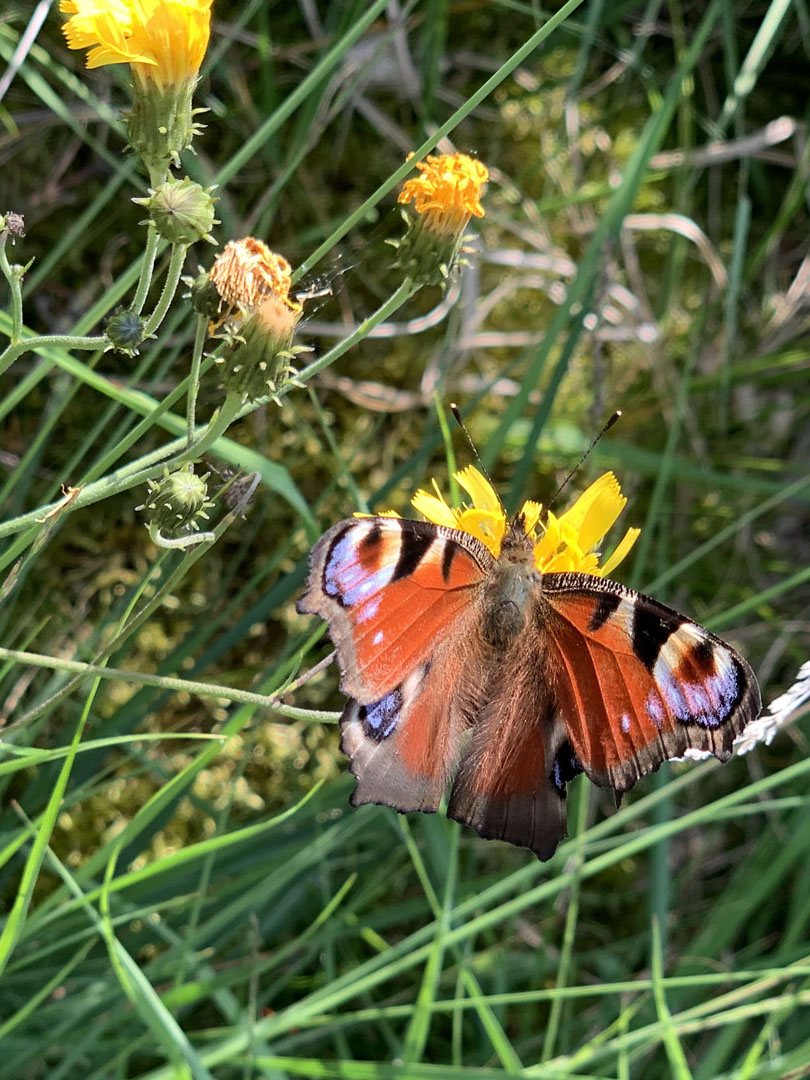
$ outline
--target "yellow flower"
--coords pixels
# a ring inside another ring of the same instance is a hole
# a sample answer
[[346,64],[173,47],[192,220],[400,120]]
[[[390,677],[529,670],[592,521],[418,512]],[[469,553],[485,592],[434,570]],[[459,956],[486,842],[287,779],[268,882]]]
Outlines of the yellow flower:
[[422,218],[427,229],[444,236],[455,236],[463,232],[471,216],[484,217],[484,211],[480,203],[481,189],[490,177],[487,168],[480,162],[461,153],[429,156],[425,160],[414,163],[421,175],[406,182],[398,198],[399,203],[413,203],[415,209]]
[[397,200],[401,203],[412,203],[416,215],[403,211],[407,228],[405,236],[398,240],[389,241],[398,251],[396,265],[417,285],[434,284],[445,285],[450,272],[457,262],[466,227],[472,216],[481,217],[485,214],[480,201],[482,188],[489,178],[488,170],[481,162],[460,153],[430,156],[424,161],[414,162],[420,175],[406,182]]
[[201,128],[193,119],[192,96],[209,39],[211,0],[60,0],[60,10],[69,17],[62,29],[70,49],[88,49],[87,67],[94,68],[110,64],[129,63],[133,78],[133,107],[126,119],[130,146],[142,159],[148,170],[152,189],[157,189],[165,180],[171,166],[179,167],[181,152],[189,147]]
[[130,63],[135,79],[144,84],[154,81],[159,87],[178,86],[197,77],[209,41],[211,0],[61,0],[60,11],[70,16],[63,28],[70,49],[90,49],[87,59],[88,68],[119,63]]
[[[537,569],[543,573],[576,572],[605,577],[626,557],[641,532],[636,528],[629,528],[611,556],[600,566],[600,554],[593,550],[616,521],[627,502],[613,473],[608,471],[588,487],[567,511],[559,517],[549,510],[541,522],[541,505],[532,501],[525,502],[521,510],[525,530],[534,542],[534,559]],[[446,502],[434,480],[435,495],[420,489],[412,500],[413,507],[431,522],[464,531],[482,541],[494,556],[498,556],[509,525],[504,509],[489,481],[472,465],[455,474],[455,478],[472,499],[472,506],[456,510]]]

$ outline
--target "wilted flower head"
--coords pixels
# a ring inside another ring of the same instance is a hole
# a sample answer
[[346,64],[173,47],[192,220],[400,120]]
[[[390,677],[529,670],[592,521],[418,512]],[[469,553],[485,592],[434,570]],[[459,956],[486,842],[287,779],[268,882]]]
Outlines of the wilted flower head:
[[250,312],[268,297],[275,297],[294,311],[301,311],[301,304],[289,299],[292,271],[289,262],[282,256],[274,252],[262,241],[249,236],[245,238],[227,243],[214,262],[209,275],[225,305],[229,308]]
[[199,128],[193,123],[191,100],[210,36],[210,19],[212,0],[60,0],[60,11],[70,16],[62,28],[70,49],[88,49],[87,66],[91,68],[120,63],[129,63],[133,78],[134,104],[127,121],[130,144],[145,162],[155,186],[162,180],[170,165],[179,165],[179,153],[188,147]]
[[[531,501],[525,502],[520,512],[526,532],[534,542],[534,563],[541,573],[576,572],[605,577],[626,557],[641,532],[636,528],[629,528],[611,556],[600,566],[600,553],[594,550],[618,518],[627,502],[613,473],[608,471],[587,488],[566,512],[559,517],[549,510],[543,516],[541,504]],[[411,501],[414,508],[431,522],[467,532],[483,542],[494,556],[498,556],[509,525],[503,506],[489,481],[472,465],[453,475],[473,501],[471,506],[456,509],[448,505],[434,480],[434,494],[419,490]]]
[[290,363],[304,347],[291,345],[295,330],[302,313],[302,304],[289,296],[292,272],[289,262],[282,256],[271,251],[264,242],[251,237],[227,243],[208,274],[221,299],[223,309],[217,326],[224,326],[224,335],[228,343],[224,353],[217,361],[223,368],[223,383],[227,389],[241,393],[249,400],[274,394],[294,370]]
[[401,204],[413,204],[415,216],[406,215],[407,232],[403,240],[393,242],[398,250],[397,265],[416,282],[443,284],[457,260],[465,230],[472,216],[483,217],[484,211],[480,201],[482,189],[490,176],[484,163],[460,153],[427,156],[426,160],[414,163],[420,174],[405,183],[398,199]]

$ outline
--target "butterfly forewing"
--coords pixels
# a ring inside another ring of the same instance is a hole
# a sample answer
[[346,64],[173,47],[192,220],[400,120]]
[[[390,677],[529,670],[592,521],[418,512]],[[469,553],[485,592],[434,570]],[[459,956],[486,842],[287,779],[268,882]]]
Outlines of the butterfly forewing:
[[341,687],[346,694],[366,704],[381,700],[434,652],[435,642],[452,634],[455,622],[469,607],[493,560],[484,545],[462,532],[404,519],[375,517],[348,519],[331,528],[313,548],[307,592],[298,600],[298,612],[317,614],[327,620],[342,674]]
[[734,649],[702,627],[664,605],[609,580],[578,574],[552,574],[542,577],[537,618],[551,644],[558,703],[575,755],[592,781],[621,791],[628,789],[642,775],[658,768],[665,759],[682,756],[689,747],[709,752],[722,760],[729,759],[734,738],[760,710],[759,689],[750,667]]

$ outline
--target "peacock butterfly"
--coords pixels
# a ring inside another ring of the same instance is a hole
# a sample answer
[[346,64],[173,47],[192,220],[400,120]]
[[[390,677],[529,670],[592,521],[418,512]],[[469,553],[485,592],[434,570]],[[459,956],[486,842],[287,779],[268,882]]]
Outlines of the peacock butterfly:
[[[492,488],[470,467],[456,476],[469,491],[484,493],[472,509],[459,513],[422,491],[420,506],[440,524],[383,516],[350,518],[331,527],[312,549],[307,587],[297,611],[319,615],[328,623],[348,700],[341,718],[342,745],[357,781],[351,804],[380,803],[402,812],[435,812],[452,780],[447,815],[486,836],[529,848],[542,860],[549,860],[566,832],[566,784],[582,771],[596,784],[622,794],[642,776],[691,748],[728,760],[734,739],[761,710],[758,682],[746,661],[727,643],[676,611],[601,575],[594,555],[571,557],[578,540],[602,538],[585,520],[597,496],[576,517],[581,532],[572,539],[552,513],[540,541],[535,536],[541,507],[530,502],[508,523]],[[590,572],[555,568],[586,565]],[[452,526],[469,520],[469,529]]]

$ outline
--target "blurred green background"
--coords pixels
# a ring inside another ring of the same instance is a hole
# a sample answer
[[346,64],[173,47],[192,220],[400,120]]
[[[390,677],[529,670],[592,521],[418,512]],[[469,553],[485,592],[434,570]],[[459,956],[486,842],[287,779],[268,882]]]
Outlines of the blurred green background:
[[[1,646],[52,657],[50,667],[0,656],[0,890],[6,918],[0,996],[1,1075],[18,1078],[235,1078],[766,1077],[805,1076],[810,1066],[810,844],[805,717],[745,758],[668,767],[641,782],[616,813],[609,795],[576,781],[569,797],[570,838],[549,864],[442,820],[346,805],[353,784],[336,744],[340,698],[334,664],[290,692],[286,686],[330,651],[315,621],[295,615],[309,547],[326,527],[357,509],[398,509],[434,475],[447,490],[448,458],[440,423],[455,400],[507,505],[550,498],[614,408],[624,414],[575,476],[561,505],[610,467],[630,498],[620,526],[641,525],[643,538],[616,575],[728,636],[758,671],[766,704],[793,684],[810,646],[810,354],[808,350],[808,79],[810,11],[804,2],[620,3],[215,3],[212,38],[197,97],[207,126],[182,170],[217,189],[218,243],[254,234],[302,269],[298,288],[312,292],[298,336],[321,356],[391,295],[400,283],[387,241],[403,231],[391,175],[425,139],[480,157],[492,174],[467,262],[446,293],[426,288],[380,329],[306,384],[239,421],[205,458],[216,488],[237,468],[262,474],[244,517],[229,518],[222,499],[210,516],[227,525],[212,548],[159,552],[137,512],[145,487],[17,529],[14,520],[60,497],[60,489],[155,451],[183,430],[183,401],[154,412],[187,374],[195,320],[179,296],[158,335],[134,357],[49,350],[24,355],[6,374],[0,404]],[[0,58],[15,71],[0,107],[1,209],[24,213],[27,233],[10,255],[25,264],[25,324],[34,334],[89,333],[132,294],[143,249],[143,173],[125,151],[126,68],[85,71],[83,54],[67,52],[52,10],[19,64],[11,62],[37,8],[18,4],[0,16]],[[51,831],[48,806],[82,717],[88,721]],[[281,697],[276,709],[198,691],[188,680]],[[201,381],[198,415],[206,420],[223,397],[213,372]],[[58,666],[64,660],[106,664],[122,673],[95,681]],[[209,268],[216,249],[198,244],[186,269]],[[471,461],[459,432],[451,431],[458,467]]]

